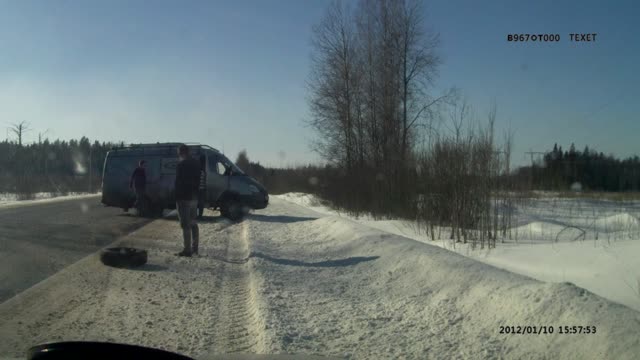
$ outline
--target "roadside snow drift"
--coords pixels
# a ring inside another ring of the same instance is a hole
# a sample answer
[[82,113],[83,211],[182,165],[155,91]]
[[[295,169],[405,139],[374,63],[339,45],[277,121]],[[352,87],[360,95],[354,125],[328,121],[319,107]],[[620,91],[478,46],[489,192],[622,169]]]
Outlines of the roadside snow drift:
[[339,216],[383,231],[441,247],[484,263],[543,281],[560,283],[571,282],[598,295],[640,311],[640,232],[640,201],[619,202],[593,199],[563,199],[547,198],[531,199],[517,204],[514,216],[515,227],[510,230],[512,239],[500,239],[495,249],[472,249],[469,244],[455,243],[448,239],[449,229],[441,230],[442,238],[431,239],[415,222],[400,220],[376,220],[366,216],[355,218],[322,205],[312,194],[290,193],[275,196],[326,215]]
[[[174,219],[159,220],[120,240],[121,244],[149,249],[149,264],[138,270],[111,269],[101,265],[94,254],[0,305],[0,354],[17,356],[34,343],[53,340],[107,340],[158,347],[194,356],[226,352],[319,354],[361,359],[449,359],[503,358],[514,359],[634,359],[640,352],[640,313],[568,283],[549,284],[493,267],[440,248],[377,230],[341,217],[327,216],[275,198],[269,207],[236,224],[212,217],[201,224],[201,258],[183,259],[172,256],[180,247],[179,227]],[[501,334],[500,326],[556,326],[554,334]],[[596,327],[596,334],[559,334],[559,326]]]
[[0,193],[0,207],[18,206],[25,205],[35,205],[49,202],[69,200],[72,199],[79,199],[92,197],[97,195],[100,193],[88,193],[84,192],[76,193],[70,193],[67,195],[63,195],[59,196],[54,193],[48,192],[33,193],[33,199],[27,200],[21,200],[17,194],[13,193]]

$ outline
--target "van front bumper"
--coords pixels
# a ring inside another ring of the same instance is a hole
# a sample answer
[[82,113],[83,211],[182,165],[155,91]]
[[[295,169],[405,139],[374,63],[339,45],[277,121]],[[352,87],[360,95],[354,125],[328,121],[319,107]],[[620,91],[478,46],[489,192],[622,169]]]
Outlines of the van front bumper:
[[256,193],[257,194],[247,195],[242,200],[242,202],[253,209],[263,209],[267,207],[269,201],[269,197],[268,194]]

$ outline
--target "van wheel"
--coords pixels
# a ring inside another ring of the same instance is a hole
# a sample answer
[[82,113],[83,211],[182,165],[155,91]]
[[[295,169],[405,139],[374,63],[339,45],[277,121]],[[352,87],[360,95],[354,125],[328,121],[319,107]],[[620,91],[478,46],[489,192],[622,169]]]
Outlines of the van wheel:
[[234,199],[230,199],[223,204],[220,209],[221,215],[233,221],[237,221],[242,219],[243,215],[242,207],[240,203]]

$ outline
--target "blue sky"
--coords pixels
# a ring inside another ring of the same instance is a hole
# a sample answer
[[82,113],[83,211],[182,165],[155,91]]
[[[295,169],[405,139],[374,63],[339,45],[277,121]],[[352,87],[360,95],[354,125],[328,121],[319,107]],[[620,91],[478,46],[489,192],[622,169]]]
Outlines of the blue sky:
[[[213,1],[21,1],[0,1],[0,116],[3,126],[26,119],[34,128],[27,140],[35,141],[38,132],[48,129],[50,138],[77,138],[84,135],[92,139],[134,142],[189,141],[208,143],[233,157],[244,147],[251,159],[269,165],[297,164],[318,160],[307,144],[313,135],[302,123],[308,116],[305,87],[309,66],[311,27],[321,18],[330,1],[311,0]],[[426,1],[428,26],[440,34],[442,63],[435,93],[456,85],[466,94],[476,116],[482,120],[493,98],[498,105],[498,131],[510,126],[515,133],[514,161],[519,164],[528,159],[523,153],[529,150],[540,151],[551,148],[554,142],[592,147],[622,156],[638,153],[639,113],[640,28],[635,24],[639,8],[633,1],[566,1],[448,1]],[[558,43],[507,43],[508,33],[559,33],[563,39]],[[595,43],[571,43],[568,33],[598,33]]]

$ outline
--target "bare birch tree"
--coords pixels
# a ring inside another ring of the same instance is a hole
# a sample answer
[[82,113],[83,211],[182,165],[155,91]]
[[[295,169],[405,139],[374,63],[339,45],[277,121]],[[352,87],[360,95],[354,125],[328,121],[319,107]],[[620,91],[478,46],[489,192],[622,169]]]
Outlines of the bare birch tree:
[[356,56],[354,28],[350,19],[348,8],[336,0],[328,9],[323,19],[313,30],[313,48],[311,76],[308,85],[311,93],[309,102],[311,110],[312,118],[309,123],[318,135],[315,148],[325,159],[344,165],[348,170],[353,167],[357,146],[355,134],[358,130],[356,125],[359,114],[357,110],[358,76],[356,66]]
[[13,132],[16,136],[18,140],[18,146],[21,147],[23,142],[23,137],[25,133],[31,130],[29,123],[25,121],[22,121],[18,123],[11,124],[10,131]]

